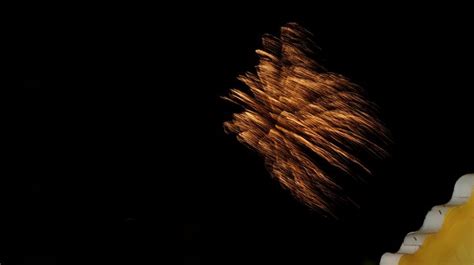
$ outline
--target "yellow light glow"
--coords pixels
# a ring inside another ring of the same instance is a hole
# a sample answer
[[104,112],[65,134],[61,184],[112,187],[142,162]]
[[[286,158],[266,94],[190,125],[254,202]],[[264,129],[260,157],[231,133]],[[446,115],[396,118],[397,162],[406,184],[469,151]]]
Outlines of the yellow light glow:
[[399,265],[474,265],[474,187],[469,201],[465,204],[451,208],[446,215],[444,222],[441,228],[437,233],[428,236],[420,247],[420,249],[413,254],[404,255],[400,260]]

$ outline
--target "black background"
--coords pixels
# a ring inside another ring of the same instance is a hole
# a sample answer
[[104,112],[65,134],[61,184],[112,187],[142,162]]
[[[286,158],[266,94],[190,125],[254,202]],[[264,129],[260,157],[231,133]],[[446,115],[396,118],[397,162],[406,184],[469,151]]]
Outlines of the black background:
[[[143,8],[100,10],[86,18],[79,16],[66,24],[40,19],[40,23],[25,22],[25,29],[15,35],[11,73],[22,73],[14,89],[6,90],[4,120],[6,156],[1,188],[1,218],[0,255],[2,264],[65,264],[73,262],[177,264],[376,264],[384,252],[397,250],[405,234],[420,227],[427,211],[434,205],[448,202],[457,177],[474,171],[472,60],[471,22],[462,8],[442,7],[435,11],[410,7],[317,7],[310,4],[291,8],[280,6],[259,11],[254,6],[200,7],[203,11],[161,10],[156,14]],[[261,158],[238,143],[234,137],[223,133],[222,124],[237,108],[219,99],[233,87],[242,87],[234,77],[252,68],[257,59],[254,52],[263,33],[277,34],[280,26],[289,21],[299,22],[311,31],[321,51],[318,59],[330,70],[347,76],[365,88],[370,99],[379,106],[381,118],[393,134],[389,158],[371,163],[375,173],[364,183],[354,183],[348,189],[360,207],[336,206],[337,218],[327,218],[299,204],[266,172]]]

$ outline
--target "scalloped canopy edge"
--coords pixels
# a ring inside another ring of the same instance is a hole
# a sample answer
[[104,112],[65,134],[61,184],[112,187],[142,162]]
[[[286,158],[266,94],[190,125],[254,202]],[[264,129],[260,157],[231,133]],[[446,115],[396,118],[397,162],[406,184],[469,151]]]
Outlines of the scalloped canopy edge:
[[[446,219],[463,218],[468,222],[468,227],[474,227],[474,218],[467,218],[463,215],[456,214],[454,218],[453,211],[462,211],[473,210],[466,205],[474,205],[470,202],[474,201],[474,174],[467,174],[459,178],[456,182],[451,200],[447,204],[435,206],[427,213],[422,226],[418,231],[411,232],[407,234],[400,248],[397,253],[385,253],[380,260],[380,265],[393,265],[416,264],[424,264],[422,260],[416,257],[417,251],[421,256],[422,248],[426,249],[433,246],[432,241],[437,239],[436,236],[442,234],[442,231],[447,222],[454,222]],[[469,263],[474,256],[469,254]],[[405,261],[410,260],[416,260],[410,263]],[[466,250],[466,251],[474,253],[474,250]],[[467,231],[467,233],[474,233],[474,231]],[[446,233],[450,233],[450,231],[443,231]],[[439,263],[442,264],[451,264],[449,263]]]

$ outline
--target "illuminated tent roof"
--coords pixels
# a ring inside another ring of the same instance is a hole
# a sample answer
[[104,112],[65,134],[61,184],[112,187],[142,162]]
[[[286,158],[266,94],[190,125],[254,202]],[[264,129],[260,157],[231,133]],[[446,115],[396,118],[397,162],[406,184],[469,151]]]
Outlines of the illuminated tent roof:
[[414,232],[408,233],[397,253],[386,253],[381,257],[380,265],[474,265],[474,174],[468,174],[463,176],[456,182],[452,198],[447,204],[435,206],[428,213],[420,230]]

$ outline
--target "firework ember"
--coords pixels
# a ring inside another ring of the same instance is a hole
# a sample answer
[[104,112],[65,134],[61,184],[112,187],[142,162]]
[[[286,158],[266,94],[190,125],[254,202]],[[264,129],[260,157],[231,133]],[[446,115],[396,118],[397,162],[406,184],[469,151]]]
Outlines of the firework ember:
[[247,92],[233,88],[226,99],[242,106],[245,111],[233,115],[233,120],[224,123],[225,132],[236,134],[239,141],[260,153],[264,158],[267,168],[274,177],[297,198],[312,208],[330,212],[330,200],[338,196],[339,186],[327,171],[328,166],[343,174],[351,174],[356,168],[371,173],[354,151],[362,148],[377,156],[384,155],[385,151],[379,143],[378,139],[384,139],[386,130],[374,116],[372,104],[365,99],[361,89],[343,76],[329,72],[311,58],[312,52],[311,34],[297,24],[291,23],[281,27],[280,38],[268,35],[262,38],[262,48],[255,52],[261,57],[254,73],[247,73],[237,78],[251,90]]

